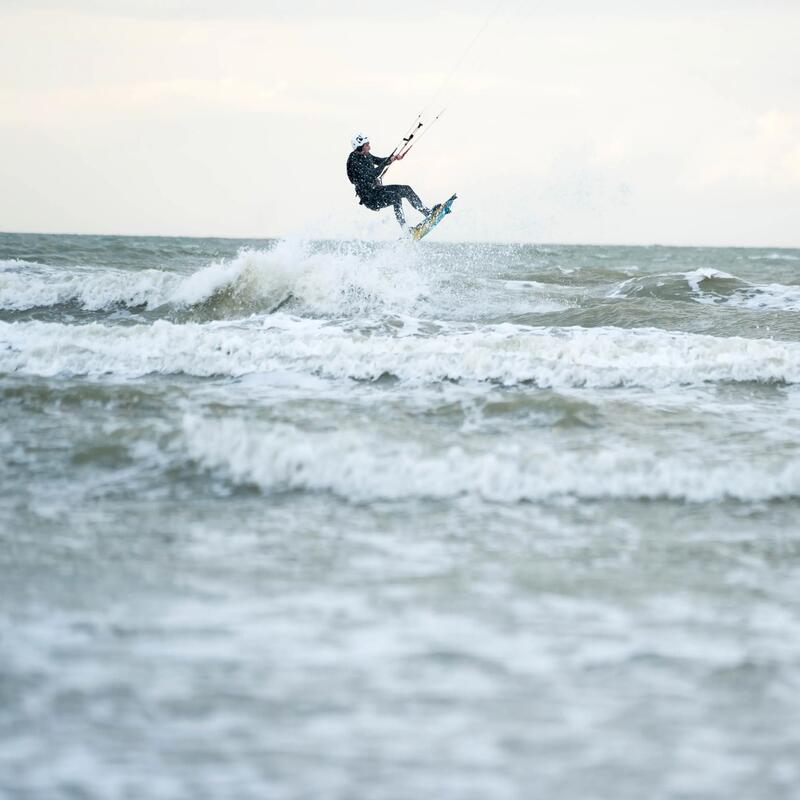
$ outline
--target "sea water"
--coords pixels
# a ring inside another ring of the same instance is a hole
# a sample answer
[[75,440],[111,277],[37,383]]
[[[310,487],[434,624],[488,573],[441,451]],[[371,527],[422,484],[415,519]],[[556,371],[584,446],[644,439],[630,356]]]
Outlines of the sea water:
[[797,798],[800,777],[800,250],[266,241],[1,234],[0,259],[0,797],[20,799],[227,798],[514,799]]

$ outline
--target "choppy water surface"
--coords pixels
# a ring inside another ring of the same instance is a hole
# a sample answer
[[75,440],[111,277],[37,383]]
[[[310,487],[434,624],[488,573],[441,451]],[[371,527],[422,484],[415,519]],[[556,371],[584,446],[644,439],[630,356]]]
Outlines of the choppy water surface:
[[800,775],[800,251],[766,250],[348,243],[40,236],[0,234],[0,738],[0,796],[14,798],[490,798],[795,798]]

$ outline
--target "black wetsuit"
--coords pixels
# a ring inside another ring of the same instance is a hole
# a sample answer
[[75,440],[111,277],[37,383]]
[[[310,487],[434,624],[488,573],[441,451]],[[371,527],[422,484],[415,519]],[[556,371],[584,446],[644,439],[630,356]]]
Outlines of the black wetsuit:
[[372,210],[377,210],[392,205],[397,219],[401,226],[405,226],[405,219],[402,207],[402,198],[407,199],[415,209],[427,216],[430,212],[409,185],[396,185],[382,186],[378,180],[380,172],[389,162],[389,158],[381,158],[354,150],[347,159],[347,177],[354,186],[361,204]]

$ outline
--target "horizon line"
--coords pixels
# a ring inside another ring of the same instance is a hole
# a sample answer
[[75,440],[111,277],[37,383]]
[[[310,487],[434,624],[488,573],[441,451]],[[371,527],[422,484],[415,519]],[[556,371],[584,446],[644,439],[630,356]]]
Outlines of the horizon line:
[[[689,249],[796,250],[800,250],[800,246],[774,245],[730,245],[708,244],[668,244],[661,242],[640,243],[602,242],[569,242],[506,240],[445,240],[429,244],[474,245],[535,246],[546,247],[627,247]],[[247,240],[266,241],[278,241],[298,238],[291,236],[251,236],[179,234],[135,234],[113,233],[85,233],[54,231],[0,231],[0,236],[18,236],[93,237],[155,239],[217,239],[235,241]],[[376,243],[399,241],[392,239],[375,239],[337,238],[323,237],[306,239],[301,237],[303,241],[316,242],[357,241]]]

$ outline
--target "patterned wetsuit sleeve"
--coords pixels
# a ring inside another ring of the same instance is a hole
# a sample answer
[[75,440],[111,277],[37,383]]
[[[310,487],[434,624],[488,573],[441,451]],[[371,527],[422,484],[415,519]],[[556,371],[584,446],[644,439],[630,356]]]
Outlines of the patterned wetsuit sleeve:
[[389,163],[389,157],[379,157],[369,154],[370,158],[377,169],[376,174],[385,166]]

